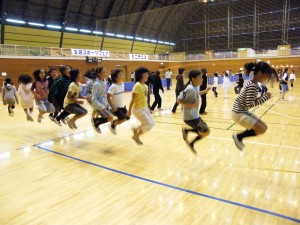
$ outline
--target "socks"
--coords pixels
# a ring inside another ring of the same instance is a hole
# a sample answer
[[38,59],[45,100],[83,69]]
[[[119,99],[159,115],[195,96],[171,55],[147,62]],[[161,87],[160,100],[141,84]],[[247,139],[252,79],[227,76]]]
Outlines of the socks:
[[94,118],[95,125],[98,126],[104,123],[107,123],[108,122],[107,118],[96,118],[95,120]]
[[115,125],[115,122],[118,120],[114,120],[111,124],[111,127],[113,128],[117,127]]
[[252,128],[251,130],[247,130],[242,133],[238,134],[237,133],[237,138],[241,141],[243,138],[252,136],[256,136],[256,134],[254,130]]

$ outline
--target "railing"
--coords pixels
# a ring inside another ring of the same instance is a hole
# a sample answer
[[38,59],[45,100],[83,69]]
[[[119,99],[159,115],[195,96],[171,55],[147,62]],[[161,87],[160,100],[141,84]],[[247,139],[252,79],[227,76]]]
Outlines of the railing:
[[[21,56],[34,56],[57,57],[73,57],[70,48],[54,48],[38,47],[34,47],[14,45],[0,45],[0,55]],[[199,60],[222,59],[239,58],[238,53],[236,52],[216,52],[210,55],[202,54],[178,54],[174,53],[168,54],[144,54],[149,56],[149,60],[166,61],[180,61]],[[268,50],[266,51],[261,51],[255,52],[255,54],[247,58],[255,58],[272,57],[281,56],[277,50]],[[114,52],[110,51],[110,59],[122,59],[129,60],[129,54],[131,53],[125,52]],[[300,56],[300,48],[296,49],[291,49],[288,55],[295,56]],[[138,54],[143,54],[142,52]]]

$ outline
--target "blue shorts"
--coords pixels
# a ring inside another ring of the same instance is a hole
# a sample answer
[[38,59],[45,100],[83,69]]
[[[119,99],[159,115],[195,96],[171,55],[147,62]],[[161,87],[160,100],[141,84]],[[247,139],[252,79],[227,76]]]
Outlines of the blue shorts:
[[281,84],[281,85],[283,92],[289,91],[288,90],[288,85],[286,84]]

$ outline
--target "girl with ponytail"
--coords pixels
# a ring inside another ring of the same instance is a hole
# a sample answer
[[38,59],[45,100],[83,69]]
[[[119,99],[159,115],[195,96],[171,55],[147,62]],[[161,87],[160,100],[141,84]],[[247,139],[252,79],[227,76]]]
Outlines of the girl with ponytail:
[[258,82],[265,84],[270,78],[274,72],[274,71],[267,63],[263,62],[254,63],[250,62],[245,65],[246,74],[248,75],[253,71],[253,79],[248,82],[242,90],[239,95],[236,99],[233,106],[232,113],[232,117],[234,122],[246,128],[244,132],[237,134],[233,134],[233,138],[236,146],[239,150],[243,150],[243,139],[247,137],[256,136],[265,133],[267,129],[267,125],[260,119],[255,115],[249,112],[249,109],[262,104],[271,98],[271,93],[269,92],[257,98],[258,90]]
[[[196,154],[194,147],[194,143],[199,140],[209,135],[210,130],[206,123],[200,118],[198,112],[200,103],[199,96],[207,93],[210,89],[210,86],[204,90],[200,91],[199,88],[203,81],[201,72],[197,70],[192,70],[189,74],[189,80],[184,90],[178,95],[177,102],[183,106],[183,120],[189,127],[182,126],[182,130],[183,138],[192,151]],[[193,141],[189,142],[187,137],[189,132],[196,133],[198,135]]]

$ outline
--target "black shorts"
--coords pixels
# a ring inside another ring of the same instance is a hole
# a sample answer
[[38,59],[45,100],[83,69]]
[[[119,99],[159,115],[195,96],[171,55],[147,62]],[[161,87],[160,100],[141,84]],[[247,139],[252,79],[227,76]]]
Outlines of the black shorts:
[[203,133],[208,131],[209,129],[209,128],[205,122],[199,117],[199,118],[192,120],[185,120],[184,122],[189,126],[201,132],[203,132]]
[[129,120],[130,118],[126,116],[127,112],[127,111],[126,107],[122,108],[117,108],[117,111],[114,112],[114,115],[118,117],[118,120],[125,120],[123,119]]

